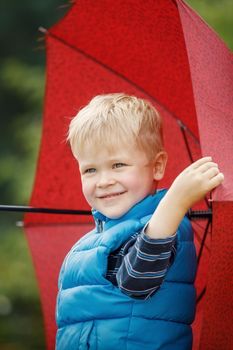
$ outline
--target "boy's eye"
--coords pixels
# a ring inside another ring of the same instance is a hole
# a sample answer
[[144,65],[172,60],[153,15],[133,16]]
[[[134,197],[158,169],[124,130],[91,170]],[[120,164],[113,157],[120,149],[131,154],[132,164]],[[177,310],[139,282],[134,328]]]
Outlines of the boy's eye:
[[85,170],[84,169],[84,174],[88,174],[95,173],[96,169],[94,168],[89,168]]
[[121,162],[113,164],[113,168],[120,168],[126,166],[126,164],[124,163],[119,163]]

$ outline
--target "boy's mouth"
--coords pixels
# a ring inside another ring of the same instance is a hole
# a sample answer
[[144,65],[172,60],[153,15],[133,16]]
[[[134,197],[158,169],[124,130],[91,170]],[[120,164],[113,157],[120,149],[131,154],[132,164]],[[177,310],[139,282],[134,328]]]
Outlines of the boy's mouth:
[[114,193],[106,194],[105,194],[97,197],[100,199],[104,199],[113,198],[121,195],[127,192],[125,191],[121,192]]

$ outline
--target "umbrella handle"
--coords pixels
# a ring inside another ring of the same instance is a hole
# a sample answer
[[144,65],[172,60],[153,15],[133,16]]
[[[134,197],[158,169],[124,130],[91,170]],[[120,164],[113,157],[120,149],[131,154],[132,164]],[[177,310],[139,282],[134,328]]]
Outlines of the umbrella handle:
[[212,211],[211,209],[205,210],[195,210],[189,209],[188,213],[187,214],[188,218],[191,220],[207,219],[211,220],[212,218]]

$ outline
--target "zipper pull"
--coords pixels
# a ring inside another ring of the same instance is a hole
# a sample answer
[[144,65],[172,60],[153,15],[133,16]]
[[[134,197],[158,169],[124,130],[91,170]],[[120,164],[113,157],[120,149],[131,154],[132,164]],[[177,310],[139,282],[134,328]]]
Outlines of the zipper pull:
[[103,221],[99,219],[96,219],[96,221],[97,233],[99,233],[103,232]]

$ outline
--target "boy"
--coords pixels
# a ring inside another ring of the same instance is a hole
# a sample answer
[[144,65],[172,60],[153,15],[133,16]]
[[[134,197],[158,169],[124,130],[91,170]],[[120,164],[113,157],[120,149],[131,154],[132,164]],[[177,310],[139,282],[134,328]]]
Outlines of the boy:
[[139,350],[144,349],[189,350],[192,346],[191,324],[195,313],[195,292],[194,285],[196,261],[191,226],[185,214],[190,207],[223,181],[223,175],[209,156],[200,159],[188,167],[177,177],[168,191],[157,191],[158,182],[163,177],[167,159],[167,155],[163,148],[162,129],[160,116],[151,104],[145,100],[123,94],[110,94],[95,97],[71,122],[68,137],[72,151],[79,164],[83,193],[93,210],[96,228],[77,242],[65,259],[60,273],[57,306],[57,318],[58,330],[56,343],[57,349]]

